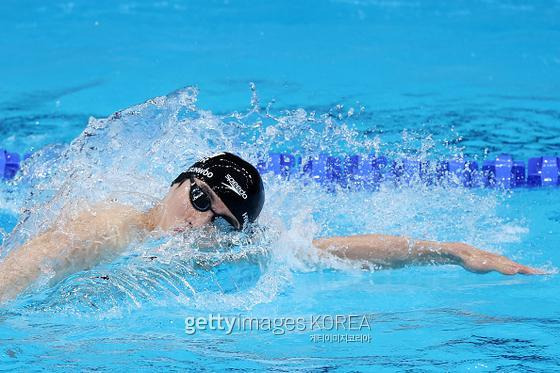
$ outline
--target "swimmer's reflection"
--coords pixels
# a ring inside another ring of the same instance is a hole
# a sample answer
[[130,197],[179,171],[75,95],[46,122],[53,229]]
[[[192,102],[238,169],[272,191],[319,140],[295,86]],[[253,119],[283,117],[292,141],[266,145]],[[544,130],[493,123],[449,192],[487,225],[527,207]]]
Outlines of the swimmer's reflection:
[[[225,219],[233,228],[241,230],[256,220],[264,204],[264,188],[260,175],[254,166],[232,153],[220,153],[198,161],[174,180],[167,195],[150,210],[143,212],[128,206],[112,203],[98,205],[94,210],[84,211],[66,223],[51,227],[19,247],[12,250],[0,264],[0,303],[14,298],[27,289],[46,271],[56,274],[50,282],[57,282],[71,274],[94,266],[102,261],[114,258],[133,241],[146,239],[155,231],[179,232],[190,228],[207,226],[218,217]],[[470,271],[480,273],[495,271],[505,274],[544,274],[540,270],[519,264],[499,255],[484,251],[462,243],[448,243],[418,240],[414,241],[404,237],[373,234],[342,237],[319,238],[312,241],[312,245],[323,255],[333,255],[347,259],[364,261],[381,268],[396,268],[408,265],[451,264],[460,265]]]

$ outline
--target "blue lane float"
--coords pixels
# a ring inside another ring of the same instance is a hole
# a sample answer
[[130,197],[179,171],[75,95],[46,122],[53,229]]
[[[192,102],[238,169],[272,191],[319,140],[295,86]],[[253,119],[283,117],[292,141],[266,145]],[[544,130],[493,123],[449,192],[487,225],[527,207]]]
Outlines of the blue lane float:
[[[281,177],[306,177],[318,183],[332,187],[339,185],[343,187],[361,187],[374,190],[381,182],[392,181],[399,185],[414,182],[455,185],[467,187],[500,187],[504,188],[560,186],[560,156],[545,156],[530,158],[527,162],[515,160],[508,154],[500,154],[493,160],[485,160],[480,167],[478,162],[460,159],[451,159],[443,161],[423,161],[412,159],[391,160],[383,156],[373,155],[351,155],[338,157],[323,153],[304,159],[301,155],[286,153],[269,153],[265,160],[261,161],[257,167],[261,173],[273,173]],[[22,157],[19,154],[0,149],[0,176],[6,180],[13,179],[21,166],[21,162],[29,157],[29,153]]]
[[556,186],[560,184],[560,157],[546,156],[542,156],[544,157],[530,158],[528,162],[528,173],[527,182],[528,186],[533,187],[552,186]]
[[485,186],[500,186],[508,188],[524,186],[526,182],[525,173],[525,166],[524,162],[514,161],[511,155],[507,154],[501,154],[493,161],[484,161],[482,169],[483,175],[483,181]]
[[263,173],[271,172],[282,177],[305,176],[321,184],[336,184],[346,187],[356,186],[369,188],[378,186],[382,181],[393,181],[398,184],[407,184],[414,181],[430,184],[443,183],[468,187],[497,187],[506,188],[560,186],[560,158],[555,156],[546,156],[531,158],[527,162],[516,160],[509,154],[500,154],[493,160],[484,160],[481,166],[475,161],[456,159],[441,161],[423,161],[411,159],[390,160],[383,156],[367,156],[355,155],[338,157],[323,153],[303,160],[301,156],[285,153],[270,153],[267,160],[258,164],[259,171]]
[[479,184],[479,178],[477,177],[479,170],[478,162],[472,161],[468,161],[457,159],[452,159],[440,162],[436,174],[440,182],[445,179],[449,182],[468,187],[472,187]]
[[0,173],[3,179],[12,179],[16,174],[20,167],[20,163],[21,161],[19,153],[12,153],[2,149],[0,149]]

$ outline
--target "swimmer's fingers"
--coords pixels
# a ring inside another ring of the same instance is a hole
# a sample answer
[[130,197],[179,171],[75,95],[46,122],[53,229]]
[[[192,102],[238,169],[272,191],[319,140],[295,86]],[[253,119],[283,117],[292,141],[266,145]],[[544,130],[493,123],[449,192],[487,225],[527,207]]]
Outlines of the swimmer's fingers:
[[487,273],[492,271],[496,271],[503,274],[508,275],[522,274],[527,275],[541,275],[548,274],[548,272],[520,264],[505,257],[464,245],[458,253],[459,254],[460,264],[467,270],[477,273]]
[[539,269],[518,264],[518,269],[516,273],[528,275],[543,275],[550,274],[549,272]]
[[503,274],[508,275],[522,274],[527,275],[535,275],[544,274],[546,273],[535,268],[530,267],[513,262],[499,265],[492,269]]
[[[505,257],[496,255],[498,259],[498,264],[495,270],[503,274],[510,275],[518,274],[531,275],[543,275],[548,274],[548,272],[535,268],[523,265],[519,263],[513,261]],[[495,255],[494,253],[489,255]]]

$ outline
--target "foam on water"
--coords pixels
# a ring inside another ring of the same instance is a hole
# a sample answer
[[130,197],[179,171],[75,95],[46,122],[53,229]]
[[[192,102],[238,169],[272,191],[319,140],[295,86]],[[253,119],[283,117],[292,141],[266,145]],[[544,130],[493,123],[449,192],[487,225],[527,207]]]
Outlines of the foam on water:
[[[259,304],[273,301],[277,295],[291,286],[293,273],[329,268],[345,271],[360,270],[362,265],[318,254],[311,246],[311,239],[321,236],[367,233],[401,234],[417,238],[464,241],[498,251],[501,243],[518,241],[527,231],[523,222],[501,216],[497,208],[509,197],[506,193],[427,185],[418,180],[406,185],[385,184],[377,191],[327,189],[308,180],[296,178],[286,179],[267,173],[264,177],[267,199],[255,233],[251,238],[245,233],[225,233],[218,230],[197,230],[133,243],[120,259],[73,275],[51,288],[44,286],[51,273],[36,290],[21,301],[27,308],[85,314],[102,310],[105,315],[118,315],[146,304],[217,310],[251,309]],[[367,154],[379,151],[393,157],[413,155],[421,160],[461,154],[452,141],[458,135],[452,131],[442,139],[403,130],[399,141],[384,141],[382,134],[363,130],[362,109],[338,106],[326,112],[307,111],[301,108],[279,112],[261,108],[253,85],[250,111],[217,115],[197,107],[197,90],[189,87],[118,112],[105,119],[90,118],[87,128],[69,146],[51,146],[35,153],[16,180],[2,194],[4,208],[19,212],[19,223],[3,242],[2,255],[52,225],[60,214],[70,215],[101,201],[110,200],[147,210],[163,197],[174,177],[199,158],[220,151],[232,151],[255,164],[271,151],[296,151],[304,157],[325,152],[333,154]],[[210,249],[201,244],[209,234],[221,243]]]

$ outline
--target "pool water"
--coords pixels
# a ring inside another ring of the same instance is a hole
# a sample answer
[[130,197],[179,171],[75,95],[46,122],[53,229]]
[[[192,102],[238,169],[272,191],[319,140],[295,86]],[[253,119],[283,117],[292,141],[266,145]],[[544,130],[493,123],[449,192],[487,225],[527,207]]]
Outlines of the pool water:
[[[18,180],[0,185],[0,227],[6,232],[0,257],[52,222],[63,209],[112,197],[144,209],[165,193],[169,181],[192,161],[217,149],[231,150],[255,162],[267,151],[348,154],[378,154],[436,160],[458,155],[481,160],[506,152],[523,161],[532,156],[559,154],[560,2],[521,1],[425,2],[406,1],[212,2],[139,1],[135,2],[7,2],[0,3],[1,46],[0,147],[19,152],[35,152]],[[248,242],[242,234],[233,236],[234,246],[205,250],[197,245],[198,232],[133,244],[120,259],[73,275],[52,288],[41,286],[0,310],[0,368],[7,370],[180,370],[379,371],[554,370],[559,364],[560,331],[557,275],[534,277],[471,274],[456,266],[414,267],[391,270],[364,270],[360,263],[317,257],[308,242],[315,236],[368,233],[401,234],[419,238],[467,242],[536,267],[556,271],[560,258],[560,189],[466,189],[441,186],[383,184],[378,191],[331,191],[300,179],[284,180],[269,174],[264,177],[268,197],[255,240]],[[200,330],[189,336],[185,319],[213,314],[235,318],[276,318],[352,315],[367,319],[370,327],[358,331],[306,330],[276,334],[269,330],[238,331]],[[336,342],[316,339],[345,333],[368,336],[367,342]]]

